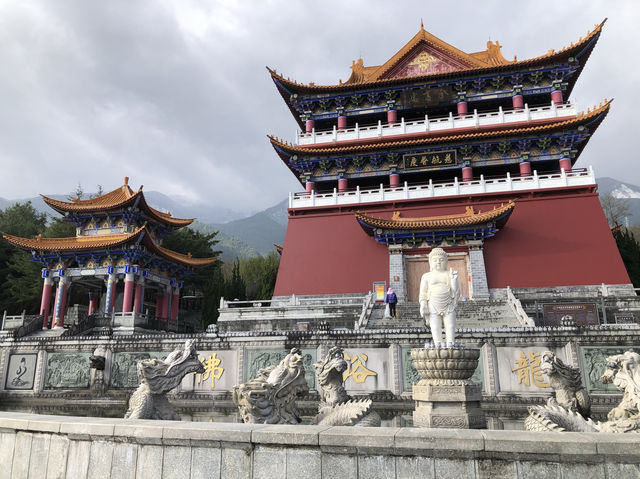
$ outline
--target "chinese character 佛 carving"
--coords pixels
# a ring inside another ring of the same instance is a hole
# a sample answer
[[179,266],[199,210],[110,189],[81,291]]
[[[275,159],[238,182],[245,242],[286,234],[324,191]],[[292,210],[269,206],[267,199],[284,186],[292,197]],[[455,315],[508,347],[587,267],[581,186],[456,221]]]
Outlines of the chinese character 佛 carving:
[[220,358],[217,358],[215,351],[207,358],[202,358],[201,361],[204,367],[205,371],[201,374],[197,374],[197,379],[198,385],[206,381],[210,378],[211,380],[211,389],[215,389],[215,380],[219,380],[224,372],[224,368],[220,366],[221,360]]
[[368,359],[367,355],[363,353],[354,355],[350,357],[349,355],[345,353],[344,357],[347,362],[347,369],[344,374],[343,381],[345,381],[350,377],[352,377],[354,381],[359,384],[364,383],[368,376],[377,376],[376,372],[372,371],[365,366]]
[[550,387],[549,383],[544,382],[540,366],[541,362],[541,354],[539,353],[529,352],[527,356],[522,350],[520,353],[520,359],[516,359],[515,362],[516,368],[512,368],[512,372],[516,372],[518,376],[518,384],[523,384],[527,386],[533,385],[540,388],[546,388]]

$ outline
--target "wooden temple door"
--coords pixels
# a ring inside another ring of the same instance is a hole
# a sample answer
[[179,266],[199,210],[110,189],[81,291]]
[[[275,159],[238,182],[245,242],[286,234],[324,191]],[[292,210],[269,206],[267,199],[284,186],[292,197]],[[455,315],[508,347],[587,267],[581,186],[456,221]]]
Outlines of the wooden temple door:
[[[428,256],[405,256],[405,269],[408,301],[413,302],[417,302],[419,297],[420,281],[423,274],[429,271],[429,267]],[[448,257],[449,268],[455,269],[458,273],[458,278],[461,291],[461,298],[469,298],[469,276],[467,268],[467,254],[463,255],[453,255]]]

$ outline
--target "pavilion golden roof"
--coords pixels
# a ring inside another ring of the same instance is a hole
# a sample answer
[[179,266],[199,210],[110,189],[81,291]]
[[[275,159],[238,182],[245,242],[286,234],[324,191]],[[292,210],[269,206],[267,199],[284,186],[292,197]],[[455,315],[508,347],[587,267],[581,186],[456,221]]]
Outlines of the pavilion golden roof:
[[498,42],[487,41],[487,50],[470,53],[466,53],[462,51],[424,30],[422,24],[419,32],[405,45],[384,64],[376,66],[364,66],[362,59],[352,62],[352,74],[346,82],[341,81],[336,85],[316,85],[312,83],[305,84],[290,80],[274,70],[267,67],[272,77],[285,86],[295,91],[304,92],[315,92],[348,89],[365,86],[397,82],[399,78],[389,78],[385,76],[406,59],[408,55],[421,45],[427,45],[443,52],[467,66],[457,70],[413,76],[409,78],[434,78],[447,76],[461,72],[468,72],[472,73],[510,66],[526,66],[544,62],[548,63],[579,50],[585,46],[602,31],[606,18],[602,23],[595,25],[593,31],[588,31],[586,36],[578,41],[558,50],[551,49],[542,55],[528,59],[519,61],[516,57],[511,61],[504,58],[500,52],[501,46]]
[[475,129],[471,132],[449,135],[445,134],[423,133],[412,135],[405,135],[408,139],[399,140],[395,138],[388,138],[360,140],[356,143],[350,141],[348,145],[341,146],[334,144],[325,147],[303,146],[297,146],[281,140],[271,135],[267,135],[272,144],[292,154],[305,155],[320,155],[332,153],[344,153],[359,152],[378,149],[382,146],[388,148],[410,146],[419,146],[425,144],[464,140],[471,140],[503,136],[545,132],[561,128],[568,128],[582,124],[591,119],[596,117],[602,113],[608,113],[613,99],[606,100],[598,106],[580,113],[574,118],[566,120],[552,120],[539,123],[532,126],[506,127],[498,128],[490,127]]
[[216,257],[206,258],[194,258],[189,254],[185,255],[162,247],[153,241],[145,225],[130,233],[93,236],[82,236],[59,238],[44,238],[40,235],[31,239],[5,234],[1,236],[10,243],[24,250],[42,252],[64,252],[75,251],[82,252],[107,249],[126,245],[139,241],[151,252],[171,261],[192,267],[205,266],[216,261]]
[[137,202],[138,206],[148,214],[153,219],[159,222],[175,228],[186,226],[192,223],[194,219],[181,219],[172,217],[170,213],[165,213],[153,208],[149,206],[144,197],[141,185],[138,191],[133,191],[128,184],[128,177],[124,177],[124,182],[122,186],[114,190],[97,197],[84,200],[79,200],[75,199],[70,202],[58,200],[41,195],[43,200],[51,207],[58,212],[62,214],[67,212],[76,213],[83,213],[106,212],[111,211],[129,206]]
[[399,212],[394,212],[392,219],[386,219],[369,216],[359,212],[354,213],[357,219],[362,223],[373,228],[378,228],[390,230],[420,230],[429,229],[452,228],[475,225],[492,221],[512,211],[515,206],[515,202],[510,201],[506,204],[501,204],[500,206],[484,212],[475,212],[472,206],[467,206],[464,213],[439,216],[416,218],[401,218]]

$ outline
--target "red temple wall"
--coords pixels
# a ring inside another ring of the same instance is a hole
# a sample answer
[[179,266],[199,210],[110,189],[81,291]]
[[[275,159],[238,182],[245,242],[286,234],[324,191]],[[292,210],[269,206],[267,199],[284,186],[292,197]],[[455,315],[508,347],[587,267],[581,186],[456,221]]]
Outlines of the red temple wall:
[[[487,195],[473,199],[461,197],[438,200],[399,202],[395,204],[358,205],[357,209],[369,215],[390,218],[394,211],[400,211],[403,217],[422,217],[464,213],[464,206],[473,204],[477,211],[484,211],[514,198],[516,206],[505,227],[493,237],[485,240],[484,253],[489,288],[520,287],[539,287],[608,284],[626,284],[630,282],[599,203],[597,194],[593,192],[557,190],[506,196]],[[373,281],[389,281],[389,264],[387,247],[366,234],[354,217],[352,208],[346,211],[318,212],[297,210],[290,217],[274,295],[363,293],[371,290]]]

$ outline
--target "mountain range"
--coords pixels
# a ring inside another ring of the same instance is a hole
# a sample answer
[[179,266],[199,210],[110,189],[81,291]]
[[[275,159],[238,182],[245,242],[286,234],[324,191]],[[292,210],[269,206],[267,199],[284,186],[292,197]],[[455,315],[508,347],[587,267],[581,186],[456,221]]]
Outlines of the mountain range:
[[[221,258],[225,260],[233,260],[236,256],[250,257],[267,254],[274,250],[274,244],[283,245],[288,218],[287,210],[288,200],[286,199],[275,205],[247,217],[242,213],[214,206],[210,203],[193,204],[179,201],[155,191],[145,191],[145,199],[155,208],[165,212],[170,211],[173,216],[181,218],[197,218],[192,227],[197,231],[204,233],[218,232],[216,249],[222,251]],[[626,202],[629,208],[629,224],[632,226],[640,224],[640,187],[607,177],[597,179],[599,195],[611,195]],[[4,209],[12,204],[30,201],[36,210],[49,214],[53,211],[42,201],[41,196],[27,199],[9,200],[0,197],[0,209]],[[68,201],[68,195],[47,195],[54,198]]]

